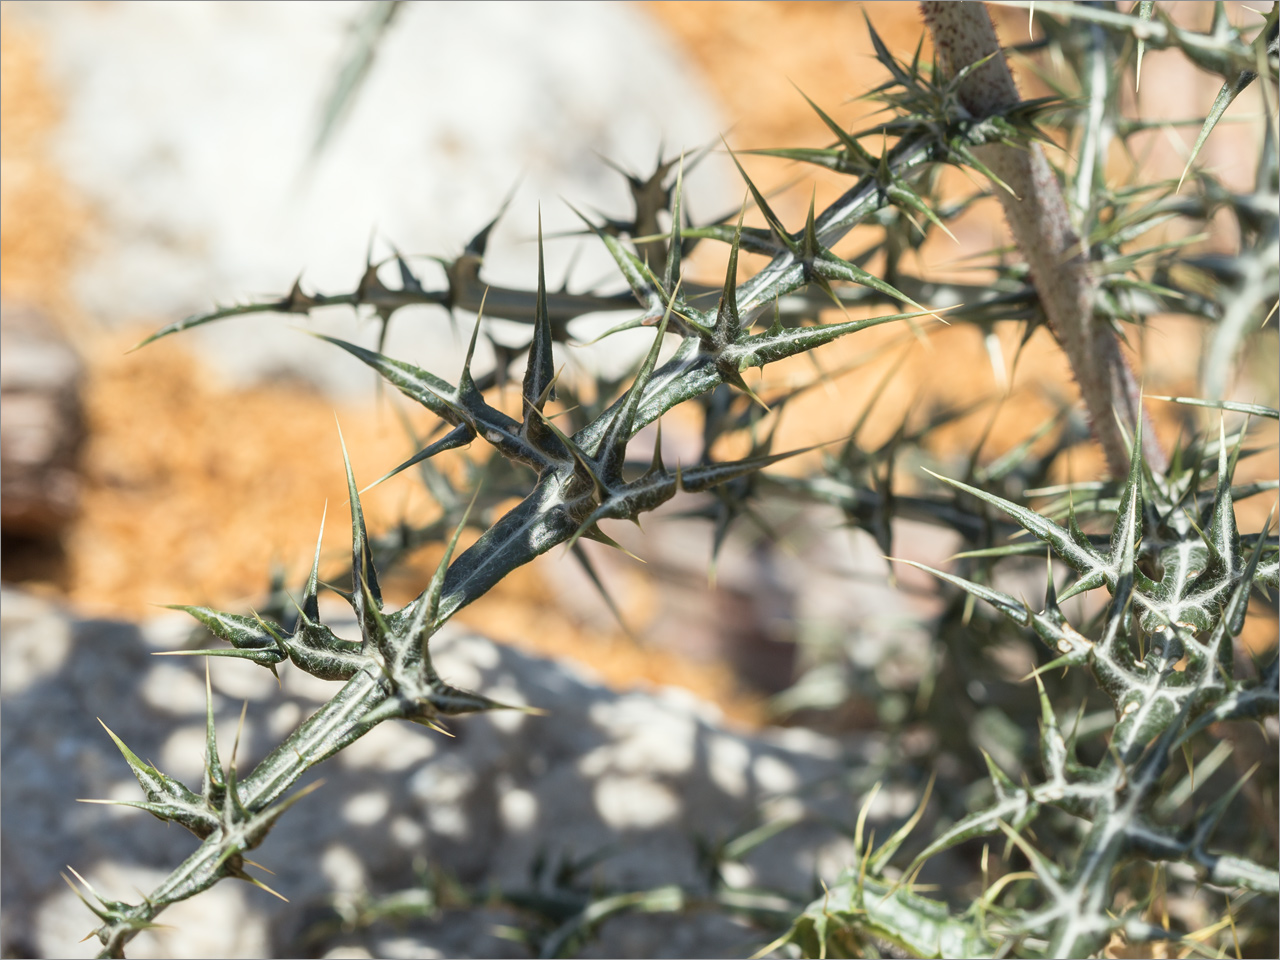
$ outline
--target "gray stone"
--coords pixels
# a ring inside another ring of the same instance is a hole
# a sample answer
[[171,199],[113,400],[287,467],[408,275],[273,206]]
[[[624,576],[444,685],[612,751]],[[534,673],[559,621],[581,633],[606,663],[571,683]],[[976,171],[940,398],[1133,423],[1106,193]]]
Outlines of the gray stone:
[[[512,903],[561,903],[589,892],[643,891],[678,884],[692,906],[712,892],[699,851],[773,818],[792,818],[798,824],[762,844],[728,871],[734,886],[784,891],[802,899],[853,860],[851,845],[832,825],[855,816],[849,800],[885,762],[882,742],[866,736],[853,745],[798,729],[750,735],[725,725],[716,708],[674,688],[616,694],[567,664],[534,658],[476,636],[444,631],[432,646],[445,679],[500,699],[545,708],[546,717],[504,711],[451,721],[452,739],[409,724],[384,724],[302,781],[325,780],[323,787],[290,809],[252,858],[275,872],[262,878],[291,902],[230,881],[163,913],[164,927],[140,935],[128,951],[131,957],[298,955],[303,944],[311,955],[518,956],[526,947],[496,933],[531,923]],[[3,950],[6,955],[90,956],[93,944],[76,945],[94,921],[57,874],[71,864],[106,897],[135,901],[196,847],[188,833],[129,808],[76,804],[76,798],[137,799],[140,791],[97,718],[141,756],[192,785],[199,784],[203,746],[203,660],[150,655],[186,645],[189,627],[181,616],[142,624],[76,619],[44,601],[6,589],[3,600]],[[242,700],[249,704],[237,762],[245,770],[338,689],[285,665],[279,687],[267,672],[244,662],[210,660],[220,741],[226,759]],[[699,908],[679,913],[621,913],[604,922],[580,949],[601,956],[729,956],[754,951],[764,933],[722,913]],[[395,926],[382,922],[355,934],[316,925],[337,909],[352,916],[367,899],[419,886],[424,873],[472,894],[466,902],[440,895],[435,911]],[[871,819],[902,815],[914,802],[910,792],[881,790]],[[572,883],[562,877],[572,863],[582,864]]]

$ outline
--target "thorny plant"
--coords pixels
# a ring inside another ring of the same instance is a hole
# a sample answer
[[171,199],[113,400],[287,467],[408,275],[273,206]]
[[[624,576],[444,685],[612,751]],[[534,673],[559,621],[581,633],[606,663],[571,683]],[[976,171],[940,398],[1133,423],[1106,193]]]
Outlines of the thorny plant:
[[[303,774],[388,719],[438,726],[443,717],[504,706],[448,685],[432,666],[430,640],[451,617],[517,568],[562,543],[591,571],[579,538],[613,544],[600,522],[641,517],[682,492],[715,491],[702,514],[714,522],[714,556],[734,521],[779,498],[833,504],[891,554],[894,519],[925,520],[962,536],[961,574],[931,571],[971,599],[950,606],[937,633],[957,651],[990,626],[974,597],[1044,645],[1032,677],[1039,718],[1039,775],[1017,781],[988,756],[991,802],[955,819],[908,859],[899,857],[926,806],[878,846],[866,826],[869,797],[852,831],[861,857],[814,902],[756,902],[721,885],[716,903],[784,932],[772,947],[812,955],[876,955],[888,944],[917,956],[1089,956],[1115,941],[1173,940],[1171,950],[1215,954],[1274,936],[1275,847],[1221,851],[1213,841],[1249,775],[1193,812],[1187,800],[1231,750],[1221,725],[1277,713],[1277,660],[1240,668],[1234,642],[1249,615],[1273,617],[1279,551],[1271,529],[1240,533],[1234,502],[1275,489],[1275,481],[1232,486],[1237,461],[1260,452],[1246,444],[1249,418],[1277,418],[1275,409],[1220,400],[1239,349],[1275,307],[1277,282],[1276,4],[1250,39],[1218,7],[1208,33],[1183,29],[1146,1],[1126,14],[1109,5],[1036,4],[1042,38],[1018,54],[1047,50],[1053,71],[1034,66],[1057,95],[1023,102],[990,71],[1007,69],[981,5],[924,5],[942,63],[896,59],[868,24],[877,57],[891,78],[869,94],[890,116],[851,132],[809,101],[835,139],[829,147],[757,151],[824,167],[856,181],[837,201],[789,231],[743,170],[750,199],[766,225],[744,226],[744,214],[695,225],[682,207],[682,173],[700,158],[662,158],[651,177],[628,176],[635,210],[630,219],[581,219],[614,257],[630,295],[547,291],[540,250],[536,292],[489,286],[480,276],[492,221],[452,260],[440,260],[447,285],[431,290],[396,253],[397,284],[372,260],[353,292],[309,295],[298,282],[284,298],[220,309],[169,325],[148,340],[228,317],[261,312],[303,314],[336,303],[369,310],[386,326],[401,307],[428,303],[478,316],[456,384],[379,351],[327,337],[441,420],[438,434],[384,479],[414,465],[444,511],[436,522],[369,536],[351,463],[347,463],[353,553],[346,591],[362,639],[345,642],[319,619],[320,547],[296,606],[281,585],[259,615],[183,607],[229,647],[198,652],[249,660],[273,671],[284,662],[341,686],[330,701],[244,776],[221,761],[209,707],[205,777],[197,793],[120,747],[147,799],[124,802],[189,828],[201,842],[196,851],[138,905],[93,896],[103,956],[116,956],[168,906],[232,876],[252,882],[247,855],[305,790],[287,794]],[[998,460],[984,463],[975,449],[962,481],[943,478],[912,495],[895,492],[895,461],[960,412],[944,411],[873,449],[860,440],[875,401],[817,474],[786,478],[761,471],[797,451],[775,453],[760,421],[809,386],[757,396],[742,374],[887,322],[921,326],[946,307],[948,322],[978,326],[995,348],[994,322],[1025,321],[1027,338],[1046,320],[1072,362],[1093,430],[1121,481],[1046,487],[1055,458],[1087,434],[1068,410]],[[1225,83],[1194,148],[1197,152],[1238,92],[1261,76],[1268,118],[1254,192],[1238,195],[1189,160],[1184,182],[1114,184],[1103,175],[1114,144],[1126,149],[1149,124],[1121,111],[1122,90],[1151,48],[1174,48]],[[1168,312],[1201,318],[1211,331],[1202,377],[1209,399],[1159,398],[1215,409],[1245,422],[1167,453],[1152,441],[1117,343],[1122,328]],[[909,252],[968,208],[997,196],[1032,267],[997,250],[990,284],[939,283],[911,273]],[[651,327],[653,342],[632,378],[561,383],[552,358],[578,316],[605,310],[636,312],[612,330]],[[1004,870],[982,849],[983,890],[967,907],[922,897],[915,879],[930,857],[985,836],[1005,845]],[[630,461],[628,445],[641,429],[685,402],[704,410],[703,455],[693,464]],[[586,900],[540,946],[556,956],[602,918],[623,909],[681,909],[689,893],[665,888]],[[991,585],[998,564],[1045,548],[1017,535],[1030,532],[1075,579],[1058,595],[1052,565],[1040,610]],[[398,611],[385,608],[378,571],[427,542],[446,542],[444,558],[421,594]],[[1198,884],[1228,892],[1225,920],[1203,930],[1178,930],[1159,909],[1160,889]],[[1017,223],[1022,203],[1042,204],[1028,228],[1048,234],[1081,282],[1066,295],[1042,274]],[[474,347],[492,317],[528,324],[532,337],[520,351],[494,341],[495,367],[473,374]],[[708,289],[682,278],[692,247],[709,239],[730,247],[724,286]],[[431,465],[431,458],[481,440],[493,449],[462,491]],[[1223,210],[1235,217],[1240,241],[1234,254],[1197,252],[1198,230]],[[1035,180],[1041,141],[1076,159],[1024,197],[1010,178]],[[963,167],[988,186],[955,202],[938,196],[940,166]],[[520,416],[509,416],[488,400],[524,351]],[[1110,703],[1109,721],[1081,724],[1092,697],[1057,669],[1084,668]],[[1104,589],[1110,602],[1088,622],[1069,623],[1062,599]],[[720,462],[709,453],[719,438],[746,429],[755,437],[750,457]],[[831,250],[855,225],[878,229],[880,242],[847,260]],[[714,851],[715,863],[731,861],[785,825],[767,825]],[[771,258],[749,281],[736,282],[741,250]],[[849,309],[902,303],[893,314],[849,320]],[[1166,222],[1191,227],[1169,242],[1143,241]],[[372,44],[392,15],[380,7],[367,33]],[[482,530],[473,545],[456,553],[465,526]],[[1079,343],[1110,359],[1089,370]],[[347,80],[358,81],[371,50],[362,49]],[[1146,887],[1133,881],[1133,864],[1148,865]],[[1047,434],[1057,435],[1048,453],[1032,452]],[[847,318],[820,322],[835,304]]]

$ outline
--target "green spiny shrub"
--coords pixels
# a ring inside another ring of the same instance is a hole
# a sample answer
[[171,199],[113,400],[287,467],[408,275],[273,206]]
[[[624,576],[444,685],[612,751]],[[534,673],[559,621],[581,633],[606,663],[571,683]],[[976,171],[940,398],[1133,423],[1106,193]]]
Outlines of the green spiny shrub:
[[[1223,828],[1249,774],[1193,810],[1189,799],[1232,750],[1223,725],[1277,714],[1277,657],[1251,665],[1234,644],[1250,615],[1273,619],[1279,550],[1270,528],[1240,532],[1234,503],[1276,489],[1276,482],[1234,483],[1252,421],[1278,417],[1274,408],[1221,400],[1238,350],[1275,307],[1277,286],[1276,4],[1251,36],[1230,25],[1220,4],[1209,32],[1184,30],[1147,1],[1126,13],[1107,5],[1036,4],[1043,38],[1023,53],[1047,52],[1054,97],[1020,101],[980,4],[923,4],[938,57],[897,60],[869,26],[876,54],[891,78],[868,95],[891,112],[868,129],[849,131],[812,103],[835,140],[829,147],[759,151],[852,177],[847,193],[791,231],[742,172],[763,227],[744,226],[744,216],[695,225],[682,207],[682,175],[698,158],[665,158],[650,177],[628,176],[636,209],[628,219],[583,222],[613,256],[630,295],[600,296],[547,291],[540,254],[536,291],[490,287],[480,277],[491,222],[445,267],[446,287],[429,290],[397,254],[395,285],[371,261],[355,291],[331,296],[304,292],[185,318],[148,339],[249,312],[298,313],[340,303],[373,312],[385,326],[402,306],[428,304],[477,313],[466,361],[455,383],[380,352],[326,337],[440,419],[438,432],[383,480],[414,466],[443,510],[436,522],[370,537],[348,461],[352,554],[345,596],[359,621],[360,641],[342,641],[319,619],[319,549],[296,606],[280,584],[259,616],[182,606],[227,646],[200,652],[298,668],[340,685],[331,700],[243,777],[221,761],[210,707],[204,782],[197,793],[120,747],[147,799],[128,803],[193,831],[196,851],[138,905],[93,897],[103,956],[116,956],[168,906],[231,876],[252,881],[245,857],[304,791],[288,792],[306,772],[386,720],[405,719],[435,727],[445,717],[504,706],[446,684],[432,666],[430,640],[447,620],[520,566],[564,543],[598,583],[578,539],[614,544],[600,523],[641,517],[682,492],[715,491],[707,515],[717,551],[733,522],[782,499],[833,504],[891,554],[894,519],[921,520],[956,532],[966,544],[957,572],[930,571],[956,592],[936,626],[937,644],[958,661],[995,633],[1037,638],[1043,649],[1019,693],[1039,728],[1037,770],[1013,776],[985,752],[987,798],[925,838],[912,835],[927,805],[878,846],[866,828],[867,797],[853,834],[861,855],[819,899],[771,914],[728,896],[718,900],[782,934],[771,947],[807,955],[1087,956],[1114,944],[1165,941],[1181,955],[1275,948],[1275,843]],[[1115,480],[1049,487],[1054,460],[1082,437],[1068,409],[1040,433],[1058,438],[1048,453],[1034,454],[1036,435],[992,463],[973,452],[964,481],[941,477],[910,496],[895,490],[895,466],[954,414],[943,413],[873,449],[860,439],[870,408],[818,471],[796,477],[762,472],[798,451],[774,452],[760,420],[813,384],[758,398],[742,374],[884,323],[928,323],[945,307],[947,320],[989,331],[997,320],[1048,326],[1067,356]],[[1152,48],[1174,48],[1224,83],[1211,115],[1198,119],[1197,152],[1236,95],[1260,76],[1269,110],[1254,192],[1236,194],[1188,160],[1185,182],[1109,183],[1106,156],[1150,125],[1123,114],[1121,90]],[[1211,330],[1201,378],[1208,399],[1164,398],[1240,420],[1166,452],[1145,424],[1139,385],[1119,347],[1122,328],[1168,312],[1200,318]],[[905,253],[989,196],[1002,202],[1023,259],[997,258],[989,285],[942,283],[911,273]],[[651,327],[653,342],[633,377],[559,380],[552,344],[572,344],[575,319],[605,309],[629,313],[616,330]],[[703,455],[693,464],[628,461],[629,441],[680,404],[698,404],[704,416]],[[981,889],[968,903],[923,897],[917,875],[942,850],[972,851],[979,837],[1004,847],[1003,858],[981,848]],[[473,374],[473,349],[494,316],[530,327],[517,418],[486,400],[522,353],[495,343],[495,368]],[[384,606],[378,576],[412,548],[444,542],[444,560],[417,597],[398,611]],[[1224,891],[1223,922],[1193,932],[1159,920],[1158,895],[1173,886]],[[666,890],[611,892],[541,945],[549,956],[570,948],[575,933],[615,911],[683,899]],[[1044,603],[1032,605],[992,585],[1000,565],[1049,553]],[[713,289],[683,279],[686,257],[706,240],[729,245],[725,283]],[[480,441],[493,449],[462,490],[431,465],[433,457]],[[1199,252],[1193,234],[1223,210],[1235,218],[1240,238],[1232,254]],[[941,166],[962,166],[988,186],[957,202],[938,196]],[[878,228],[882,241],[866,256],[845,260],[831,248],[857,225]],[[727,462],[710,456],[719,438],[745,430],[754,437],[750,456]],[[912,711],[941,730],[955,704],[922,690]],[[1059,604],[1086,591],[1106,591],[1106,604],[1073,624]],[[1144,235],[1170,220],[1192,226],[1190,239],[1144,246]],[[892,313],[821,323],[824,309],[886,306]],[[736,282],[740,250],[771,258],[749,281]],[[713,853],[718,864],[741,857],[763,835],[741,837]],[[1066,145],[1066,169],[1051,169],[1039,141]],[[468,549],[455,550],[464,527],[481,531]],[[885,254],[877,275],[865,269],[877,250]],[[375,39],[392,16],[379,7]]]

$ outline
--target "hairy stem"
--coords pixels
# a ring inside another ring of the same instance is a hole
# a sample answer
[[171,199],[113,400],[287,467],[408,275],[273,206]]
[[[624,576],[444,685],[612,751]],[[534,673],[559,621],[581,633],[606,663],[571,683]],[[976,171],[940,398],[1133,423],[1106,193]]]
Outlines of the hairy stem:
[[[974,153],[1013,190],[996,189],[1015,240],[1031,268],[1031,275],[1050,325],[1070,363],[1090,417],[1093,433],[1103,448],[1112,474],[1121,477],[1128,471],[1129,447],[1124,435],[1133,436],[1142,412],[1140,387],[1111,327],[1093,314],[1096,282],[1090,272],[1086,249],[1073,228],[1059,184],[1038,143],[1025,147],[993,143],[974,148]],[[960,103],[979,119],[1014,107],[1021,99],[1000,47],[991,19],[981,3],[926,0],[920,4],[942,68],[951,74],[990,56],[959,88]],[[1148,463],[1158,471],[1168,463],[1152,429],[1143,429],[1144,452]]]

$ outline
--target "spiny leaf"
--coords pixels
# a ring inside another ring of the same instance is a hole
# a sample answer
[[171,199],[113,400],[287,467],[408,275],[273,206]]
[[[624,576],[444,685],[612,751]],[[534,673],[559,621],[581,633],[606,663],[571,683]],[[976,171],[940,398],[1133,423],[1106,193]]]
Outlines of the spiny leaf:
[[1228,108],[1244,88],[1248,86],[1256,76],[1251,70],[1242,74],[1234,80],[1229,80],[1222,85],[1200,130],[1179,180],[1175,192],[1179,192],[1184,181],[1203,145]]
[[211,683],[211,671],[206,661],[205,680],[206,706],[206,748],[202,788],[202,794],[207,804],[214,808],[221,801],[223,792],[226,788],[225,777],[217,745]]
[[312,567],[305,585],[303,593],[303,603],[299,610],[303,618],[312,621],[318,620],[319,616],[318,603],[319,569],[320,557],[323,541],[324,528],[327,517],[327,500],[322,513],[320,529],[318,534]]
[[375,618],[381,612],[382,598],[359,496],[346,447],[339,424],[338,428],[347,482],[352,531],[352,605],[365,638],[375,635]]
[[665,265],[664,288],[672,297],[679,284],[681,275],[681,264],[683,260],[683,243],[681,235],[681,227],[683,179],[684,165],[681,153],[672,203],[671,218],[671,233],[668,245]]
[[868,869],[874,873],[880,873],[920,821],[928,804],[936,778],[936,772],[930,776],[917,807],[912,816],[877,849],[868,863]]
[[875,163],[875,158],[854,138],[839,124],[824,111],[797,85],[793,82],[796,89],[809,105],[818,115],[823,122],[835,135],[841,145],[850,157],[868,168]]
[[[1140,89],[1141,70],[1145,44],[1144,38],[1139,36],[1137,40],[1135,74],[1135,93]],[[1151,20],[1155,5],[1154,0],[1139,0],[1138,9],[1139,20],[1146,21]]]
[[716,345],[720,346],[737,341],[742,328],[742,324],[737,305],[737,280],[738,254],[741,241],[743,221],[746,207],[745,200],[731,242],[724,284],[717,310],[713,333],[713,340]]
[[634,639],[635,636],[623,617],[620,608],[604,584],[581,543],[574,543],[570,549],[573,555],[587,576],[610,611],[618,625],[627,636]]
[[914,561],[894,558],[894,562],[903,563],[921,570],[958,587],[971,595],[987,602],[1016,622],[1025,625],[1030,622],[1031,616],[1025,604],[1004,593]]
[[658,291],[659,283],[647,266],[636,258],[618,239],[603,230],[575,208],[571,203],[567,205],[601,241],[609,251],[630,287],[635,298],[646,310],[645,318],[655,320],[662,315],[663,300]]
[[285,299],[266,302],[219,307],[204,313],[194,314],[165,326],[137,343],[131,348],[130,352],[138,350],[166,336],[199,326],[227,318],[266,312],[287,312],[289,300]]
[[201,606],[165,605],[170,609],[180,610],[189,614],[198,621],[216,637],[232,644],[234,650],[193,651],[198,654],[239,656],[251,659],[261,656],[263,664],[276,663],[283,659],[283,651],[270,632],[264,629],[261,621],[254,617],[232,614]]
[[[484,314],[484,307],[489,291],[487,286],[476,314],[476,319],[468,345],[458,383],[458,393],[460,399],[476,398],[480,395],[471,372],[471,365]],[[535,327],[535,340],[537,336],[537,327]]]
[[739,359],[739,370],[749,366],[760,366],[809,351],[852,333],[887,323],[918,318],[932,314],[926,311],[888,315],[866,319],[773,330],[745,339],[726,353]]
[[[422,621],[415,615],[415,623],[420,631],[422,623],[430,623],[433,631],[438,628],[440,621],[439,613],[440,599],[446,574],[461,534],[466,525],[480,492],[478,485],[471,500],[459,521],[422,599]],[[424,662],[429,662],[426,655],[427,635],[422,638]]]
[[458,405],[456,389],[450,384],[426,370],[339,339],[320,334],[312,334],[347,351],[374,369],[385,379],[407,396],[426,407],[434,413],[452,423],[457,423],[464,413]]
[[477,431],[468,423],[462,423],[452,429],[442,438],[429,445],[370,484],[359,492],[364,493],[386,481],[408,468],[424,462],[440,453],[465,447],[476,439]]
[[1112,564],[1119,562],[1122,552],[1132,554],[1134,543],[1141,533],[1142,485],[1143,456],[1142,449],[1142,418],[1138,417],[1131,448],[1129,472],[1122,490],[1111,537],[1111,550],[1110,559]]
[[1146,395],[1146,399],[1165,401],[1187,405],[1204,407],[1264,417],[1272,419],[1280,419],[1280,410],[1262,405],[1227,401],[1217,401],[1188,397],[1182,397]]
[[1038,538],[1050,544],[1058,555],[1078,572],[1093,573],[1101,567],[1103,558],[1090,548],[1077,543],[1068,531],[1033,511],[991,493],[945,477],[925,469],[927,473],[939,480],[998,508]]
[[[527,404],[532,405],[541,413],[542,407],[537,405],[545,402],[542,397],[547,388],[552,385],[555,375],[552,347],[552,337],[547,308],[545,273],[541,218],[539,210],[538,231],[538,266],[537,303],[535,315],[533,340],[529,350],[529,355],[521,393]],[[555,399],[554,387],[546,396],[550,399]],[[530,414],[526,414],[526,428],[532,422]]]
[[886,193],[892,201],[900,206],[905,206],[922,214],[932,223],[940,229],[952,240],[958,243],[959,241],[934,210],[924,200],[919,193],[910,187],[903,178],[897,178],[885,187]]
[[597,454],[600,473],[609,481],[620,480],[627,445],[633,435],[635,417],[646,386],[656,365],[657,358],[665,337],[672,307],[678,295],[679,280],[672,291],[666,312],[658,328],[652,344],[621,403],[616,408],[609,427],[601,441]]
[[726,143],[725,147],[749,190],[758,208],[764,216],[775,238],[795,256],[800,257],[800,249],[799,245],[782,224],[780,220],[770,207],[766,199],[746,173],[734,153]]
[[810,446],[796,449],[777,454],[682,468],[679,475],[679,488],[687,492],[702,492],[712,487],[755,472],[775,463],[818,449],[828,444],[817,444]]
[[[145,808],[162,819],[174,819],[185,824],[188,819],[196,818],[203,822],[208,820],[207,810],[201,798],[178,781],[141,760],[100,718],[99,722],[121,752],[151,805]],[[112,801],[86,801],[108,803]]]

